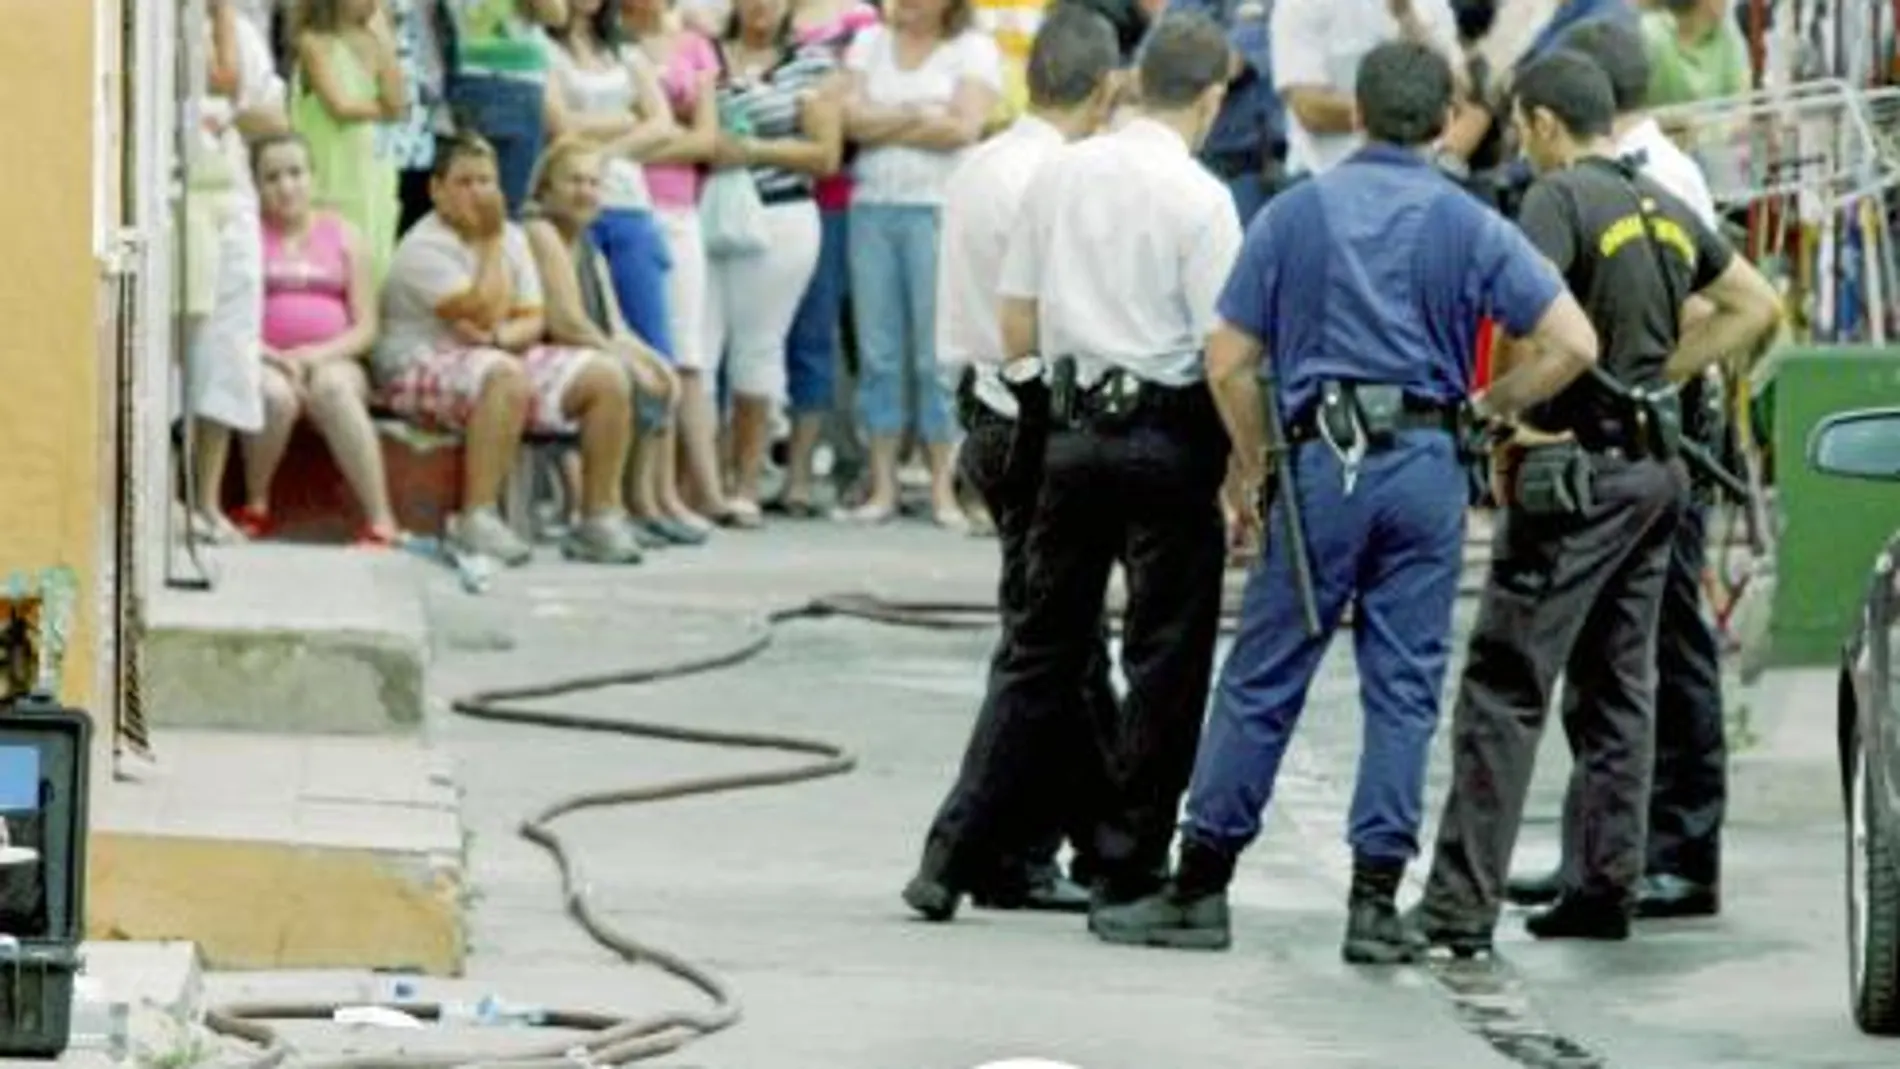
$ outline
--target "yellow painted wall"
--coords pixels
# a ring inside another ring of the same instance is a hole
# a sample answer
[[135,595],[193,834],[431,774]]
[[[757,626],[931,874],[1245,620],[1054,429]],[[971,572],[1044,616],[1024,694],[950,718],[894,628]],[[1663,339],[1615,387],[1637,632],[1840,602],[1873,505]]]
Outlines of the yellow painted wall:
[[[80,598],[65,665],[63,698],[89,708],[94,701],[101,466],[110,453],[101,418],[101,287],[93,249],[95,35],[100,12],[87,0],[0,0],[0,141],[8,160],[0,169],[0,581],[12,572],[67,564],[80,574]],[[100,3],[109,18],[117,4]]]

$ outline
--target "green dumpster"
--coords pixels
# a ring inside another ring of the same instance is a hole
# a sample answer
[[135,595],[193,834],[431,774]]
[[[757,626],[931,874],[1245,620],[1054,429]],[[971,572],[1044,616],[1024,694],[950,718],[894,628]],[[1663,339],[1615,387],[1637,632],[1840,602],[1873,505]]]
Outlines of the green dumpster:
[[1900,487],[1816,474],[1806,464],[1806,445],[1815,426],[1828,415],[1853,408],[1900,407],[1900,348],[1820,347],[1782,351],[1774,377],[1773,442],[1778,532],[1775,593],[1771,629],[1773,663],[1785,665],[1811,665],[1835,662],[1865,589],[1869,567],[1880,546],[1900,524]]

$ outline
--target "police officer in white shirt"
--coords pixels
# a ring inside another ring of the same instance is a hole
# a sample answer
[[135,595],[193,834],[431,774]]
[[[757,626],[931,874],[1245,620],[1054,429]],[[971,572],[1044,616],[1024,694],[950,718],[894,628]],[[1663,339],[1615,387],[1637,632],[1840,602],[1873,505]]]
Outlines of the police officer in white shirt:
[[[1636,917],[1664,918],[1714,915],[1719,909],[1720,835],[1726,800],[1726,750],[1718,639],[1702,607],[1702,579],[1706,553],[1707,489],[1687,500],[1673,539],[1657,628],[1654,765],[1649,798],[1646,870],[1635,900]],[[1712,231],[1721,226],[1710,189],[1699,166],[1664,134],[1644,106],[1651,71],[1640,30],[1625,22],[1598,19],[1577,24],[1559,39],[1558,47],[1586,55],[1609,75],[1619,114],[1613,129],[1617,150],[1646,176],[1683,202]],[[1556,900],[1565,884],[1563,871],[1510,880],[1506,895],[1519,904],[1537,905]],[[1574,869],[1584,820],[1574,780],[1564,817],[1563,869]],[[1695,417],[1707,417],[1709,400],[1720,401],[1720,386],[1703,379],[1685,386],[1683,400],[1689,431],[1700,431]],[[1695,317],[1699,299],[1692,298],[1687,314]],[[1576,690],[1569,689],[1565,701],[1575,700]]]
[[[1019,402],[996,374],[1003,358],[997,284],[1023,192],[1046,157],[1064,144],[1095,132],[1104,122],[1115,99],[1120,58],[1116,32],[1106,18],[1078,2],[1056,6],[1038,29],[1026,66],[1029,109],[1007,129],[973,149],[946,180],[937,271],[937,358],[946,381],[955,383],[958,416],[966,435],[959,450],[959,474],[976,490],[996,524],[1002,554],[999,602],[1004,647],[1027,605],[1027,539],[1036,501],[1036,469],[1014,445]],[[1069,911],[1086,910],[1089,898],[1081,886],[1063,877],[1055,859],[1066,823],[1076,849],[1078,878],[1086,873],[1089,835],[1081,823],[1094,815],[1072,810],[1051,815],[1046,811],[1021,818],[1043,820],[1043,834],[1030,840],[1025,858],[997,858],[994,873],[970,889],[978,905]],[[1075,776],[1079,785],[1055,793],[1055,804],[1082,797],[1100,797],[1107,775],[1106,746],[1119,712],[1108,678],[1105,643],[1097,643],[1080,696],[1105,745],[1087,750],[1063,770]],[[999,725],[987,715],[975,723],[961,775],[940,808],[925,845],[950,838],[969,807],[987,802],[972,789]],[[905,895],[928,915],[939,913],[950,892],[935,882],[927,863]]]
[[1271,62],[1274,84],[1288,110],[1286,172],[1291,177],[1322,174],[1352,154],[1365,141],[1357,128],[1353,83],[1361,60],[1382,42],[1403,38],[1433,47],[1453,62],[1454,70],[1462,68],[1457,19],[1448,0],[1276,0],[1270,23]]
[[1215,302],[1237,255],[1242,232],[1230,193],[1193,155],[1222,104],[1231,56],[1222,28],[1202,15],[1169,14],[1157,21],[1139,59],[1140,106],[1125,126],[1059,149],[1031,180],[1000,279],[1006,380],[1027,381],[1046,360],[1052,401],[1036,514],[1028,537],[1030,602],[993,667],[983,716],[995,720],[996,739],[972,780],[985,800],[930,860],[943,887],[966,889],[987,859],[1017,851],[1033,828],[1019,817],[1048,795],[1053,773],[1095,741],[1075,692],[1095,649],[1111,570],[1121,562],[1129,591],[1121,662],[1127,685],[1114,783],[1107,798],[1081,800],[1094,815],[1095,907],[1131,901],[1162,885],[1180,796],[1190,774],[1208,694],[1226,554],[1218,495],[1227,467],[1228,442],[1203,379],[1201,350],[1216,325]]

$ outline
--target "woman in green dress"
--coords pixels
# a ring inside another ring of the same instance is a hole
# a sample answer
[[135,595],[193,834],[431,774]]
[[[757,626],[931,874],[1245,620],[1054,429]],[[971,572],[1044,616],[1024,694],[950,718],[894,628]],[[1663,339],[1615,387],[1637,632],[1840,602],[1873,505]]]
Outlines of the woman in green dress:
[[394,246],[400,212],[397,161],[389,148],[384,124],[402,116],[409,100],[389,20],[381,0],[300,0],[295,20],[296,66],[292,126],[308,143],[318,185],[314,197],[350,222],[362,237],[375,282],[380,285]]

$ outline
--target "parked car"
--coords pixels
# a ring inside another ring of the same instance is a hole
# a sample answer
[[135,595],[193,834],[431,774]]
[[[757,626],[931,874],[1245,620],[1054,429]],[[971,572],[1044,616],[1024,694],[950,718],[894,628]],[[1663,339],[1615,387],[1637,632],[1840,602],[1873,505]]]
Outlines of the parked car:
[[[1854,1019],[1869,1034],[1900,1036],[1900,530],[1894,531],[1874,560],[1858,623],[1843,648],[1837,696],[1837,733],[1847,833],[1846,849],[1849,968]],[[1808,463],[1817,472],[1843,477],[1900,483],[1900,408],[1852,410],[1830,416],[1817,427],[1809,440]]]

